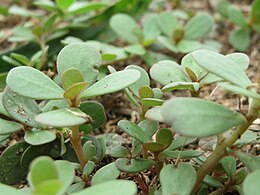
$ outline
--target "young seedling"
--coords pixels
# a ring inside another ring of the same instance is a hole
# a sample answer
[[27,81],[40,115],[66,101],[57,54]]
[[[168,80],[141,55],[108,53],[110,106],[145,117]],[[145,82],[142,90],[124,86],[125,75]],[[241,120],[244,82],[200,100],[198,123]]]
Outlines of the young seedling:
[[[157,18],[157,22],[158,26],[163,34],[163,35],[158,37],[158,41],[165,47],[171,51],[175,53],[188,53],[197,49],[203,48],[207,48],[210,44],[209,43],[207,47],[207,42],[201,43],[200,39],[204,39],[208,35],[211,30],[213,25],[213,21],[210,15],[204,13],[200,13],[194,16],[187,22],[185,26],[182,26],[175,15],[171,12],[165,12],[160,14]],[[211,47],[214,50],[218,50],[218,48]]]
[[224,1],[220,1],[218,5],[219,11],[224,18],[230,20],[236,27],[231,33],[229,37],[229,41],[234,48],[239,51],[246,51],[250,45],[250,37],[253,31],[257,32],[258,34],[260,31],[260,22],[259,18],[260,12],[260,1],[258,0],[253,1],[251,5],[251,9],[249,14],[247,16],[242,13],[242,11],[233,5],[228,1],[226,0],[222,0]]
[[[198,97],[201,89],[205,86],[218,82],[223,81],[223,79],[214,74],[202,67],[198,65],[196,61],[193,58],[191,53],[186,55],[185,55],[181,61],[181,66],[175,62],[167,60],[161,61],[153,65],[150,70],[150,74],[153,79],[163,85],[162,92],[167,92],[177,90],[189,90],[192,97]],[[230,65],[238,69],[246,70],[249,65],[249,60],[248,56],[242,53],[232,53],[234,54],[229,54],[225,56],[226,59],[232,61]]]
[[158,16],[156,14],[148,15],[143,18],[141,25],[138,25],[134,18],[126,14],[119,13],[121,14],[115,14],[110,20],[110,26],[113,31],[123,40],[128,43],[124,48],[125,52],[130,54],[132,56],[139,55],[150,67],[154,63],[161,59],[170,59],[172,58],[156,51],[152,51],[153,45],[160,34],[159,28],[157,24],[157,20]]

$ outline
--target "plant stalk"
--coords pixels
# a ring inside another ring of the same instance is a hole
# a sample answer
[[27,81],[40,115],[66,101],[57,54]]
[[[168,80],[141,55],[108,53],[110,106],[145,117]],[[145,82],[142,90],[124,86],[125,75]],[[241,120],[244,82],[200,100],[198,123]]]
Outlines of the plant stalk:
[[78,159],[81,166],[81,169],[83,169],[85,165],[88,161],[83,150],[82,144],[81,143],[79,131],[78,126],[74,126],[73,128],[72,126],[72,135],[70,139],[70,141],[73,146],[73,147]]
[[257,117],[253,117],[249,116],[245,118],[247,118],[247,122],[243,123],[243,124],[238,126],[233,132],[225,141],[223,141],[221,145],[217,145],[217,147],[216,148],[205,162],[199,169],[197,173],[197,180],[194,187],[193,191],[194,193],[198,191],[201,184],[204,178],[208,173],[208,172],[212,170],[227,153],[226,149],[232,146],[241,136],[248,128],[256,118]]

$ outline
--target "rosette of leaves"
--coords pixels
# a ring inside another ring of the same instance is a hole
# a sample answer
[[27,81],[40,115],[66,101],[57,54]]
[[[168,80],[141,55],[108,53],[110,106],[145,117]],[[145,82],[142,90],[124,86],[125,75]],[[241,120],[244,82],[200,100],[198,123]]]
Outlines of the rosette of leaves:
[[250,37],[253,31],[257,32],[255,33],[260,33],[260,18],[259,20],[260,12],[260,1],[258,0],[254,0],[251,4],[251,9],[247,16],[238,8],[233,5],[228,1],[227,0],[223,0],[218,3],[218,9],[222,16],[226,19],[230,20],[235,26],[235,28],[231,33],[229,37],[229,41],[234,48],[239,51],[246,51],[250,45]]
[[[219,76],[209,71],[205,67],[201,67],[193,58],[192,53],[188,53],[190,54],[185,55],[181,61],[181,66],[175,62],[167,60],[161,61],[153,65],[150,70],[150,74],[153,80],[159,82],[162,86],[162,92],[167,92],[177,90],[189,90],[192,96],[198,97],[201,89],[205,86],[222,81],[227,81]],[[222,63],[224,64],[228,64],[235,70],[242,72],[248,68],[249,64],[249,59],[247,55],[242,53],[232,53],[222,57],[225,59]],[[240,74],[245,78],[245,82],[249,82],[244,73]]]
[[[25,165],[25,171],[31,159],[43,154],[53,156],[61,156],[72,161],[79,161],[83,169],[88,157],[97,162],[103,157],[103,149],[102,140],[98,140],[93,137],[88,137],[82,136],[83,147],[81,143],[81,136],[79,129],[86,132],[90,132],[93,128],[98,128],[104,123],[106,119],[103,106],[99,103],[94,101],[85,101],[94,97],[118,91],[128,87],[140,79],[140,73],[136,70],[124,70],[107,76],[96,82],[98,74],[98,69],[101,63],[101,56],[98,51],[86,44],[72,44],[67,46],[59,53],[57,61],[58,67],[58,75],[60,75],[62,87],[59,86],[46,75],[38,70],[31,67],[23,66],[17,67],[12,69],[7,76],[7,86],[4,92],[1,96],[3,96],[0,106],[2,114],[8,118],[17,122],[1,119],[1,135],[8,135],[22,129],[25,131],[25,140],[28,144],[23,142],[10,146],[3,154],[0,159],[3,162],[13,170],[19,169],[21,165]],[[14,178],[14,175],[2,170],[1,182],[5,182],[6,178]],[[5,183],[13,184],[23,176],[23,172],[20,177],[16,177],[15,181],[12,180]],[[64,141],[68,138],[73,146],[74,151]],[[17,153],[7,152],[14,150],[20,151],[20,147],[22,151]],[[57,150],[53,150],[54,145],[58,145]],[[0,168],[6,169],[5,165]],[[15,174],[15,170],[11,173]]]
[[206,41],[202,42],[201,40],[205,40],[205,37],[207,37],[211,30],[213,26],[213,21],[210,15],[206,13],[199,13],[194,16],[187,22],[185,26],[184,26],[179,22],[177,17],[171,12],[165,12],[158,15],[157,20],[157,24],[163,35],[158,36],[157,40],[166,48],[175,53],[181,52],[182,53],[188,53],[195,50],[202,48],[208,48],[214,50],[219,50],[219,44],[213,41]]
[[121,13],[119,14],[115,14],[110,20],[110,27],[121,39],[125,41],[128,45],[124,47],[125,52],[131,55],[138,55],[150,66],[157,61],[161,59],[172,59],[172,58],[157,51],[153,45],[160,34],[159,28],[157,24],[157,20],[158,16],[155,14],[145,15],[140,25],[138,25],[134,18],[125,14]]

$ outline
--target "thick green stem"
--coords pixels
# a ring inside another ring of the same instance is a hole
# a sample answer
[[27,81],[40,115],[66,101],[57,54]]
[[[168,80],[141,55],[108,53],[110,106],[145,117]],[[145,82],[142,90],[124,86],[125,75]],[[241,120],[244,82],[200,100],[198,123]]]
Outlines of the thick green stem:
[[83,150],[82,144],[81,143],[79,131],[78,126],[74,126],[72,129],[72,135],[70,139],[71,145],[72,143],[73,147],[78,159],[81,166],[81,169],[83,169],[85,165],[88,161]]
[[199,169],[197,173],[197,180],[193,190],[193,192],[197,192],[199,189],[200,185],[202,182],[204,178],[218,163],[227,153],[226,149],[232,146],[248,128],[256,118],[257,117],[247,117],[247,122],[244,123],[236,128],[233,132],[221,145],[217,145],[217,147],[216,148],[205,162]]

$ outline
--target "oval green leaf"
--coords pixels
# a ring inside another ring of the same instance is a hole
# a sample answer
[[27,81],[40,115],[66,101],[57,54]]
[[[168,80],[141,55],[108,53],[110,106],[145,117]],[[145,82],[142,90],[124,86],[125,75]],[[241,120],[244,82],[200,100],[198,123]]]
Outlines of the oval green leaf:
[[86,123],[89,119],[89,116],[87,115],[79,109],[77,108],[65,108],[57,110],[56,110],[39,114],[35,118],[36,121],[44,125],[46,125],[56,127],[63,127],[79,125]]
[[242,87],[246,87],[251,84],[251,82],[245,73],[240,67],[235,64],[235,62],[218,53],[212,51],[204,50],[198,50],[194,52],[193,51],[192,55],[196,63],[208,71],[230,82],[234,84]]
[[11,90],[20,95],[34,99],[40,100],[49,99],[63,99],[63,94],[64,92],[62,88],[61,88],[53,81],[46,75],[40,71],[31,67],[25,66],[20,66],[22,67],[18,67],[11,69],[7,77],[6,81]]
[[117,179],[119,177],[120,173],[120,172],[116,166],[115,167],[115,162],[108,164],[105,166],[104,166],[97,171],[92,178],[91,183],[93,185],[94,185],[108,181]]
[[109,75],[105,77],[88,88],[80,94],[81,99],[87,99],[98,96],[106,94],[115,92],[123,89],[131,85],[137,81],[139,80],[141,75],[139,71],[135,70],[122,70],[124,71],[119,71]]
[[81,103],[79,109],[83,112],[88,115],[92,118],[92,122],[91,125],[93,128],[94,129],[101,127],[106,121],[106,117],[105,110],[103,106],[103,105],[98,102],[94,101],[86,101]]
[[34,127],[38,127],[41,125],[38,123],[34,120],[35,116],[41,112],[41,111],[35,100],[21,96],[18,94],[14,92],[8,87],[5,90],[3,98],[3,102],[5,109],[12,118],[29,126]]
[[109,22],[110,26],[115,33],[123,39],[129,42],[130,43],[138,43],[138,39],[136,35],[135,37],[134,31],[137,27],[137,25],[134,19],[130,16],[126,14],[123,14],[119,13],[121,14],[116,14],[111,18]]
[[74,43],[66,46],[62,49],[58,55],[57,60],[57,66],[58,74],[62,75],[67,69],[74,68],[78,69],[82,74],[84,78],[84,81],[90,83],[90,84],[94,83],[98,75],[98,70],[95,68],[99,68],[101,64],[101,56],[99,52],[94,48],[85,43]]
[[128,160],[130,159],[123,158],[119,158],[121,159],[117,159],[115,163],[116,167],[120,170],[129,173],[138,173],[144,171],[148,169],[156,163],[153,160],[149,159],[137,159],[139,158]]
[[150,70],[150,74],[152,78],[153,79],[158,82],[162,84],[162,85],[166,85],[172,82],[185,82],[189,80],[179,65],[175,62],[167,60],[163,60],[153,65],[151,69]]
[[63,88],[66,89],[75,84],[80,82],[84,82],[84,78],[81,72],[76,68],[70,68],[66,70],[65,70],[61,76],[61,80]]
[[18,131],[24,128],[23,127],[21,124],[11,121],[8,121],[0,118],[0,135],[4,135],[13,133]]
[[26,142],[32,145],[39,145],[43,144],[48,143],[56,139],[56,134],[53,132],[46,130],[28,130],[30,131],[26,131],[25,134],[24,138]]
[[74,84],[65,90],[64,95],[65,98],[71,100],[71,101],[75,101],[80,93],[85,90],[88,85],[88,83],[86,82],[82,82]]
[[142,142],[143,143],[150,142],[151,140],[149,136],[137,125],[134,123],[130,121],[124,120],[120,120],[118,123],[118,125],[121,129],[132,137]]
[[166,102],[162,107],[161,113],[163,117],[165,122],[172,126],[174,130],[182,134],[187,136],[198,137],[206,137],[219,134],[224,132],[228,130],[234,126],[239,125],[246,122],[246,118],[241,114],[233,111],[219,104],[209,101],[196,98],[183,98],[175,98]]
[[192,18],[186,25],[185,30],[185,39],[194,40],[205,37],[210,31],[212,29],[213,25],[213,21],[212,17],[208,14],[204,13],[200,14],[198,14],[193,17]]
[[160,173],[160,181],[162,189],[162,194],[165,195],[170,195],[175,194],[182,195],[186,195],[190,194],[196,181],[197,177],[196,171],[195,170],[191,165],[184,163],[179,163],[177,168],[173,165],[168,165],[164,166]]
[[157,106],[155,107],[150,109],[145,113],[145,117],[148,119],[155,121],[162,122],[164,122],[164,119],[161,113],[162,107],[163,106]]
[[237,29],[233,31],[232,31],[230,35],[229,40],[231,44],[235,49],[239,51],[243,51],[247,50],[248,46],[249,48],[250,42],[250,31],[247,29]]
[[42,156],[43,157],[39,157],[32,162],[30,166],[30,172],[28,176],[28,178],[30,185],[34,188],[36,188],[44,182],[50,180],[58,179],[58,173],[54,164],[54,162],[50,157]]

